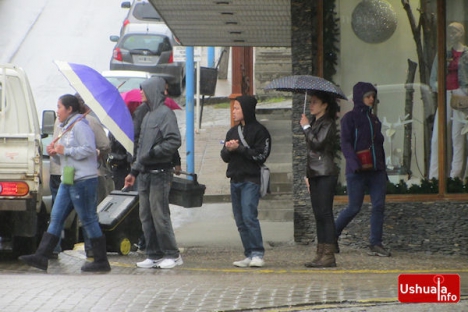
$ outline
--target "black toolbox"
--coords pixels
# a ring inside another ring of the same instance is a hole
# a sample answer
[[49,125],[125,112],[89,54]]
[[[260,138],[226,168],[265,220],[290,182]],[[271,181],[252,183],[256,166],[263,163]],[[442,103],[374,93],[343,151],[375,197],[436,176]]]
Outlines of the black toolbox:
[[205,192],[206,186],[198,183],[197,179],[197,175],[193,173],[189,173],[182,171],[181,173],[192,177],[192,180],[180,178],[175,176],[173,178],[169,196],[169,203],[175,205],[181,206],[187,208],[201,207],[203,203],[203,197]]
[[123,255],[127,255],[130,251],[134,243],[137,243],[142,233],[142,228],[139,216],[139,201],[138,192],[134,191],[125,192],[123,191],[113,191],[98,205],[97,210],[100,226],[106,238],[108,252],[117,252]]

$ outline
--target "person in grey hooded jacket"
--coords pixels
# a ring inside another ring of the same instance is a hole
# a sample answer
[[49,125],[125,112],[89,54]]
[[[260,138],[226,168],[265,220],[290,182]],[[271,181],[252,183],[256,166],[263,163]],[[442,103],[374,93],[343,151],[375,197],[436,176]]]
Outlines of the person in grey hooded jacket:
[[133,186],[136,177],[138,177],[137,187],[139,195],[140,217],[146,242],[146,251],[147,259],[136,264],[140,268],[164,268],[168,269],[183,264],[176,242],[170,215],[169,202],[169,193],[173,176],[173,168],[172,159],[174,154],[181,145],[181,138],[177,122],[176,116],[172,110],[164,104],[165,98],[164,92],[166,83],[164,79],[159,77],[152,77],[141,84],[142,105],[148,105],[149,111],[142,120],[137,153],[129,175],[125,179],[125,187]]

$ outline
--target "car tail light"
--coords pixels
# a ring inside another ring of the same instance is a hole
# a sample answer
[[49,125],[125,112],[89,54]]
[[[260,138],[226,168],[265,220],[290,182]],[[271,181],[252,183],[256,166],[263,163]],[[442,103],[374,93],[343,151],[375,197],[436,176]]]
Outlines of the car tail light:
[[123,61],[122,53],[121,52],[120,48],[115,48],[113,52],[113,58],[118,61]]
[[123,28],[129,24],[131,22],[127,19],[126,18],[123,22]]
[[168,60],[168,63],[173,63],[174,62],[173,53],[172,51]]
[[29,192],[29,188],[28,184],[24,182],[19,181],[17,182],[0,182],[0,195],[3,196],[24,196],[28,194]]

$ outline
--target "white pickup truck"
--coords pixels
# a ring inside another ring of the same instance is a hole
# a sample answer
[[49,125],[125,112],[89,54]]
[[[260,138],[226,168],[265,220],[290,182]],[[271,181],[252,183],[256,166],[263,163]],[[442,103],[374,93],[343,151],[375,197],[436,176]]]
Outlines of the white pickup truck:
[[17,255],[31,252],[36,249],[37,237],[42,236],[42,232],[46,230],[51,208],[51,197],[48,183],[49,179],[48,166],[42,166],[49,161],[44,151],[42,140],[51,139],[55,117],[54,111],[45,112],[43,116],[43,127],[40,129],[35,103],[28,79],[24,71],[19,67],[9,64],[1,64],[0,69],[0,243],[1,249],[13,251]]

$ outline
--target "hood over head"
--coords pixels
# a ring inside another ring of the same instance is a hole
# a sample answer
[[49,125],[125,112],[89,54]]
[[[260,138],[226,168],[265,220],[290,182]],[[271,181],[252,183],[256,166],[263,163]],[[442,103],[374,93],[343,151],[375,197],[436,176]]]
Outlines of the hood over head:
[[363,101],[364,97],[367,93],[371,92],[375,93],[375,103],[377,103],[377,90],[371,83],[365,82],[359,82],[354,85],[353,90],[353,97],[354,107],[367,107],[364,103]]
[[255,112],[257,101],[253,96],[244,95],[236,98],[236,99],[240,104],[242,109],[243,117],[244,115],[244,120],[246,124],[256,121],[256,117]]
[[164,94],[166,85],[166,81],[162,78],[158,77],[152,77],[142,82],[140,86],[144,92],[146,96],[147,100],[147,104],[152,112],[154,110],[160,106],[163,105],[166,97]]

